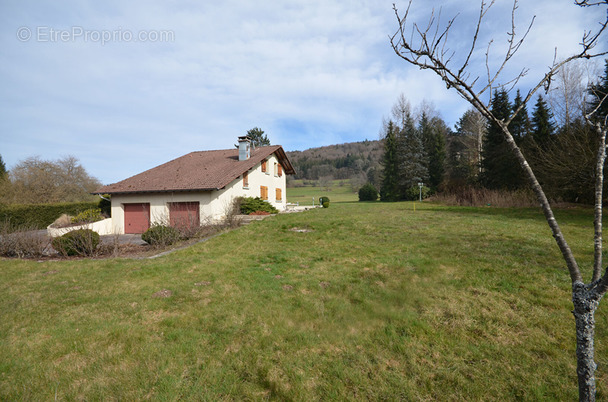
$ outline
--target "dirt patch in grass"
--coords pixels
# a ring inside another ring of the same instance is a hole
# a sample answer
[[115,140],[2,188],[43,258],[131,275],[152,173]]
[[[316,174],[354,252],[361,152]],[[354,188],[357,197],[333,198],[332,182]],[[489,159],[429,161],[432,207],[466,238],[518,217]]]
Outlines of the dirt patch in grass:
[[306,233],[313,232],[313,229],[307,228],[301,228],[295,227],[288,230],[298,233]]
[[157,298],[168,298],[172,296],[173,294],[172,290],[164,289],[155,293],[154,293],[152,297]]

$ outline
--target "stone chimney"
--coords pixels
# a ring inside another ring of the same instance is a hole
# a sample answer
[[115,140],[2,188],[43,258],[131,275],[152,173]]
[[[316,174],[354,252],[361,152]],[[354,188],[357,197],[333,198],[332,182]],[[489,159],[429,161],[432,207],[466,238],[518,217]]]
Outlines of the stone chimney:
[[249,160],[250,156],[251,142],[249,137],[247,136],[239,136],[238,139],[239,157],[239,161]]

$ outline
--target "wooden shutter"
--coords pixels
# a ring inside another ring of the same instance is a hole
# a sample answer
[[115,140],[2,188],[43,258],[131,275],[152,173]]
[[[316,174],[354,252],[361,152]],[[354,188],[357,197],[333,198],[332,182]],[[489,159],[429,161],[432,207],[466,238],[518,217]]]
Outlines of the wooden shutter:
[[260,189],[261,199],[264,200],[268,200],[268,187],[266,186],[261,186]]
[[282,199],[282,190],[279,188],[277,188],[276,191],[276,201],[281,201]]
[[278,176],[281,177],[283,173],[282,169],[282,165],[280,164],[278,164]]
[[261,165],[262,172],[267,172],[267,162],[268,161],[264,160]]

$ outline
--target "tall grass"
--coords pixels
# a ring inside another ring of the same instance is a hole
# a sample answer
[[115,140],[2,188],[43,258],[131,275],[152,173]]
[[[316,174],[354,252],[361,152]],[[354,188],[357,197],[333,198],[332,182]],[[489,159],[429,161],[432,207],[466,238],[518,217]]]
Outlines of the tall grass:
[[515,191],[497,190],[493,190],[482,188],[467,187],[451,192],[443,192],[433,195],[432,200],[443,204],[455,206],[492,206],[501,208],[530,207],[538,206],[539,204],[535,196],[531,190],[519,190]]
[[[331,208],[271,217],[155,260],[91,260],[48,262],[0,260],[0,400],[139,400],[144,399],[177,400],[366,400],[576,400],[575,338],[568,274],[538,209],[467,208],[407,203],[332,203]],[[592,210],[557,211],[562,227],[583,267],[592,265]],[[598,399],[606,398],[607,317],[601,306],[597,316]]]

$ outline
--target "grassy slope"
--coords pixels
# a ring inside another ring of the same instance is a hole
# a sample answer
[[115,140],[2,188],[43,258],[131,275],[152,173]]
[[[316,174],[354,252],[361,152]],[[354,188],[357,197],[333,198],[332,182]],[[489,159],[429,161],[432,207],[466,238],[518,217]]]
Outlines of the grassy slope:
[[[168,256],[152,260],[126,260],[42,262],[0,260],[0,400],[85,399],[214,399],[272,398],[305,400],[324,399],[557,400],[576,400],[575,345],[568,277],[545,223],[537,211],[438,207],[426,204],[396,203],[337,203],[328,208],[269,218]],[[578,257],[588,264],[592,246],[591,213],[574,210],[558,214]],[[599,399],[607,395],[606,350],[608,322],[603,304],[598,311],[597,358],[599,365]],[[170,298],[153,298],[163,288],[174,292]],[[293,228],[312,230],[297,233]]]

